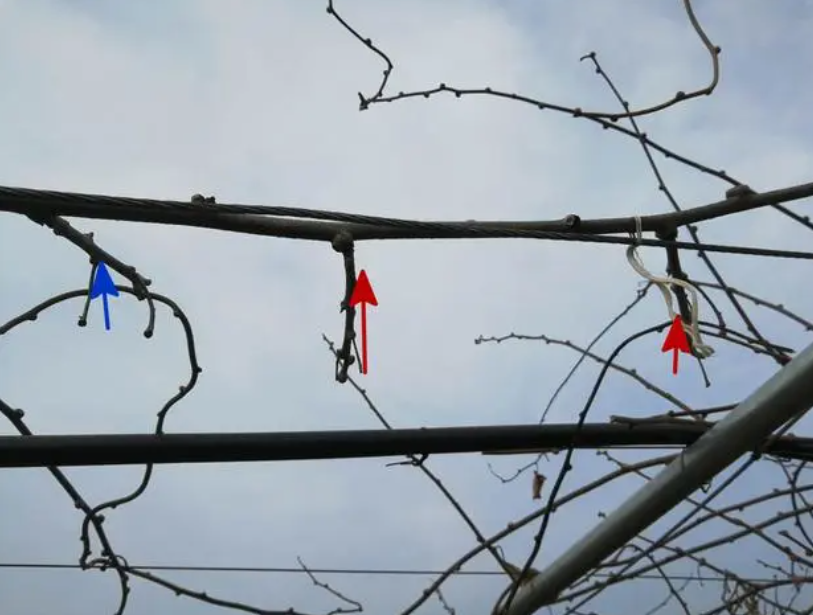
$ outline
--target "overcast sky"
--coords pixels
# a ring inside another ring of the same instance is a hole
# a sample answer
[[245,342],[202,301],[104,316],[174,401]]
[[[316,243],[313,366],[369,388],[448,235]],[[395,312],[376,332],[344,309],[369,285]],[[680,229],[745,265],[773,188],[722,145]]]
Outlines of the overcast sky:
[[[502,99],[443,97],[407,100],[359,111],[357,92],[374,93],[384,65],[325,12],[325,1],[225,0],[0,0],[0,185],[177,200],[202,192],[224,203],[284,205],[417,219],[484,220],[614,217],[670,211],[637,142],[583,121]],[[356,377],[394,427],[413,427],[535,422],[578,354],[534,340],[475,345],[478,335],[542,334],[584,345],[633,299],[642,279],[627,263],[623,246],[517,240],[367,241],[356,246],[357,267],[367,270],[380,304],[368,312],[370,374]],[[333,359],[321,335],[340,341],[344,276],[341,257],[325,243],[248,236],[191,228],[71,219],[105,249],[153,280],[153,290],[172,297],[191,319],[202,373],[196,390],[169,413],[166,431],[272,431],[381,427],[357,391],[333,380]],[[444,569],[475,544],[472,534],[432,484],[417,470],[370,460],[159,467],[143,497],[105,515],[111,541],[131,564],[297,567],[297,556],[312,568]],[[396,65],[388,88],[395,92],[438,85],[500,88],[560,104],[615,111],[618,103],[581,55],[594,50],[632,106],[649,105],[708,84],[712,67],[678,0],[535,2],[345,0],[336,4],[346,19],[385,49]],[[811,1],[719,0],[697,4],[697,16],[721,53],[722,74],[717,92],[640,121],[656,141],[764,191],[811,180]],[[150,432],[159,408],[190,376],[182,327],[167,309],[160,308],[154,338],[145,340],[146,305],[124,295],[110,301],[112,329],[105,332],[101,305],[93,303],[88,327],[76,327],[82,300],[61,304],[1,339],[0,399],[25,413],[35,434]],[[76,563],[82,516],[46,470],[0,472],[0,563]],[[84,252],[22,216],[2,213],[0,224],[0,323],[55,294],[85,287],[91,268]],[[740,401],[777,369],[773,362],[709,338],[718,353],[706,363],[714,386],[706,389],[696,362],[684,360],[676,377],[656,335],[633,345],[619,360],[695,407]],[[119,602],[115,573],[0,569],[0,604],[8,615],[113,613]],[[429,460],[487,536],[539,506],[530,496],[530,477],[503,486],[480,455]],[[302,574],[166,573],[166,577],[212,595],[261,607],[325,613],[339,604]],[[719,254],[714,260],[730,284],[812,316],[809,263]],[[771,209],[703,224],[700,238],[709,242],[806,250],[811,233]],[[319,575],[371,613],[399,613],[434,577]],[[536,566],[542,568],[642,483],[631,478],[555,517]],[[642,416],[671,409],[665,401],[622,374],[611,374],[589,417],[597,422],[615,414]],[[91,504],[128,494],[140,481],[142,467],[74,469],[67,472]],[[667,182],[682,206],[722,200],[727,184],[659,158]],[[134,578],[127,614],[223,612]],[[501,577],[459,577],[445,586],[445,597],[462,614],[486,614],[506,582]],[[663,300],[653,291],[598,348],[605,355],[626,335],[667,319]],[[550,411],[549,422],[574,422],[598,371],[587,364]],[[753,308],[754,320],[775,341],[801,350],[808,342],[803,329]],[[615,591],[607,612],[645,612],[663,597],[662,583],[653,580],[651,601],[628,588]],[[564,491],[612,467],[589,451],[579,455]],[[504,543],[506,558],[520,565],[529,552],[535,525]],[[757,469],[739,494],[765,492],[779,474]],[[687,252],[682,261],[690,278],[713,281],[700,259]],[[663,273],[663,250],[641,252],[650,271]],[[493,462],[506,474],[529,460],[520,456]],[[697,595],[698,610],[713,605],[719,585]],[[561,463],[561,455],[539,469],[552,478]],[[471,562],[471,569],[496,569],[485,555]],[[731,324],[744,329],[733,310],[725,308]],[[420,612],[442,612],[434,599]],[[789,206],[806,215],[809,201]],[[745,573],[770,576],[754,564]]]

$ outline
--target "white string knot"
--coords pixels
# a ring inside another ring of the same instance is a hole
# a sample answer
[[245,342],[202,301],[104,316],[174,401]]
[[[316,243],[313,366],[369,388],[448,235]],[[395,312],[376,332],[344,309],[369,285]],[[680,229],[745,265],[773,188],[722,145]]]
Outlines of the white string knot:
[[691,310],[691,323],[682,322],[685,333],[690,338],[696,355],[704,360],[714,354],[714,349],[710,346],[704,344],[698,327],[699,311],[698,293],[694,286],[687,281],[667,276],[662,277],[651,274],[645,267],[637,250],[642,237],[642,224],[640,216],[635,216],[636,231],[633,238],[635,243],[627,248],[627,260],[635,271],[650,282],[657,286],[663,296],[669,315],[669,320],[673,322],[677,315],[673,306],[671,284],[684,288],[691,296],[690,306]]

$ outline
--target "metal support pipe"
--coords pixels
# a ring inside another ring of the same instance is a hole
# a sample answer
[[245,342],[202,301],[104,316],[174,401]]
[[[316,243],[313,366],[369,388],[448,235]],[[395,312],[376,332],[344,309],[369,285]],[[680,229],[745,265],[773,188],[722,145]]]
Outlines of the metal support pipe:
[[693,444],[687,447],[682,455],[665,468],[578,542],[520,589],[509,606],[506,615],[529,615],[554,601],[559,594],[667,513],[744,454],[754,450],[772,433],[792,418],[810,409],[813,404],[813,344],[811,344]]
[[[384,457],[408,455],[470,453],[503,454],[528,454],[560,450],[573,442],[576,424],[526,425],[383,430],[353,430],[310,432],[153,434],[0,436],[0,467],[90,466],[107,465],[271,461]],[[585,424],[580,431],[577,447],[584,449],[650,446],[681,447],[690,445],[709,430],[707,425],[692,423]],[[813,438],[783,437],[770,445],[768,452],[779,457],[813,461]]]
[[[382,430],[346,430],[311,432],[151,434],[51,435],[0,436],[0,467],[88,466],[157,463],[238,462],[383,457],[408,455],[463,453],[522,453],[562,449],[572,441],[576,428],[574,424],[533,425],[521,425]],[[580,433],[579,446],[589,448],[645,445],[685,446],[697,440],[709,428],[695,423],[683,425],[668,424],[654,425],[586,424]],[[813,439],[788,440],[777,445],[776,452],[813,459]]]

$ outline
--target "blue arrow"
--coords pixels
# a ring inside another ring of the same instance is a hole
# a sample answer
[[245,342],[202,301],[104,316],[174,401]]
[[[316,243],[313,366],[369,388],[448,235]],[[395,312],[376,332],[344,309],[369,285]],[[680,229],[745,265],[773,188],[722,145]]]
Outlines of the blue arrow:
[[105,330],[110,330],[110,323],[108,299],[108,295],[119,296],[119,292],[114,283],[104,263],[100,261],[98,265],[91,289],[90,298],[94,299],[101,295],[103,303],[105,326]]

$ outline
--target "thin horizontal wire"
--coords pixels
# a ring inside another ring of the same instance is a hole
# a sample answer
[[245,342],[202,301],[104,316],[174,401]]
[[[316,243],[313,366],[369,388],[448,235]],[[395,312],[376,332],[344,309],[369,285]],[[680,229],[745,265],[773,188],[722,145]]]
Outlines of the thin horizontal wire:
[[[285,567],[219,566],[151,565],[141,566],[131,565],[130,569],[146,571],[216,572],[269,573],[285,573],[304,574],[308,571],[313,574],[410,576],[439,575],[445,572],[440,570],[402,569],[327,568],[315,568],[309,567],[307,571],[303,568]],[[82,570],[78,564],[0,562],[0,569],[33,569],[37,570],[56,569]],[[708,576],[668,575],[670,579],[679,581],[720,582],[725,580],[724,576]],[[451,574],[458,576],[505,576],[504,571],[468,570],[458,570]],[[663,581],[662,574],[641,574],[637,578]],[[750,583],[768,583],[775,579],[754,578],[741,580]],[[591,576],[601,578],[609,578],[612,573],[596,573]]]

